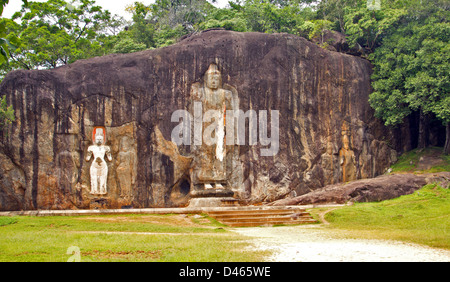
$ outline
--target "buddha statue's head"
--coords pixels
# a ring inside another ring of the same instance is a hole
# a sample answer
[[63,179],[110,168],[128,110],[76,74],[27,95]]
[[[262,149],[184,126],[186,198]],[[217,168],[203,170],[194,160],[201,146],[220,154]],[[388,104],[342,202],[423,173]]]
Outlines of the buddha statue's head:
[[215,64],[211,64],[205,74],[204,80],[205,80],[206,87],[211,88],[209,89],[215,90],[221,87],[222,81],[222,77],[217,65]]

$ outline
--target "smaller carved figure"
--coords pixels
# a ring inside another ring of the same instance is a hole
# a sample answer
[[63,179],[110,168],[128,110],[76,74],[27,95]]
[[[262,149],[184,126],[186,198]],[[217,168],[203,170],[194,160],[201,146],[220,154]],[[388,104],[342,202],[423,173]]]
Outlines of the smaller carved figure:
[[343,136],[343,149],[342,147],[339,153],[340,163],[340,164],[342,168],[342,174],[343,178],[342,181],[345,182],[352,181],[356,179],[356,161],[354,152],[350,148],[349,143],[349,139],[346,133]]
[[95,140],[95,144],[90,146],[89,147],[87,152],[86,161],[90,161],[93,156],[94,159],[90,167],[91,185],[91,194],[98,194],[103,195],[107,193],[107,182],[108,168],[107,164],[105,160],[105,156],[108,161],[112,161],[112,158],[109,146],[104,145],[105,139],[104,128],[95,128],[94,131]]
[[120,150],[117,156],[117,174],[121,192],[121,197],[126,197],[131,195],[131,189],[132,185],[134,185],[136,177],[136,160],[135,151],[133,147],[132,140],[126,136],[122,138],[120,146]]
[[74,149],[76,142],[76,135],[66,135],[61,137],[65,145],[66,143],[66,148],[61,152],[57,156],[57,162],[59,169],[59,180],[61,189],[66,193],[70,193],[75,186],[78,180],[78,169],[80,166],[80,159],[79,152]]
[[324,171],[324,175],[327,180],[328,181],[332,184],[337,183],[340,181],[340,177],[339,173],[340,171],[339,166],[339,162],[337,154],[334,153],[335,149],[334,147],[336,146],[336,151],[338,146],[334,144],[331,135],[327,138],[326,148],[325,152],[321,155],[322,161],[322,166]]

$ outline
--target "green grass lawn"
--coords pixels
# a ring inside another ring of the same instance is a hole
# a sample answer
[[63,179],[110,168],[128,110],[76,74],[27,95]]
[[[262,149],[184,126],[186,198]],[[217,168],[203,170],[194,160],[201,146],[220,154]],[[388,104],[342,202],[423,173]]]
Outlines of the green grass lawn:
[[[29,262],[42,261],[63,262],[75,257],[77,249],[79,252],[79,259],[84,262],[109,261],[196,261],[206,261],[210,262],[221,261],[259,261],[264,253],[243,249],[247,244],[244,237],[226,230],[218,223],[205,216],[196,219],[192,216],[170,215],[104,215],[102,216],[51,217],[0,217],[0,261],[24,261]],[[148,233],[160,233],[158,234],[143,234]]]
[[[395,199],[380,202],[364,203],[356,203],[351,206],[342,207],[327,213],[325,219],[330,223],[329,228],[339,233],[333,232],[339,236],[354,238],[363,238],[396,240],[426,245],[437,248],[450,249],[450,190],[433,184],[428,184],[411,195],[405,195]],[[450,171],[450,157],[442,154],[444,148],[434,147],[422,149],[417,149],[404,153],[392,167],[391,173],[434,173],[444,171]],[[327,209],[312,209],[311,212],[317,219],[319,214]]]
[[388,239],[416,243],[438,248],[450,249],[450,189],[445,189],[437,185],[431,184],[423,187],[412,194],[399,197],[395,199],[371,203],[357,203],[352,206],[348,206],[334,210],[326,215],[325,219],[330,222],[329,228],[342,231],[346,237],[361,238]]

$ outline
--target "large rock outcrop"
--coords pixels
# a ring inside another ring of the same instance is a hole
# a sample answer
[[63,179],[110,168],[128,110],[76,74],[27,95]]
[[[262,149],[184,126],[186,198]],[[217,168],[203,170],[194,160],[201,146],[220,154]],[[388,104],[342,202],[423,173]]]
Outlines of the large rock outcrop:
[[[192,111],[193,89],[199,93],[206,72],[213,63],[222,75],[223,95],[231,97],[232,107],[247,112],[254,109],[259,121],[263,118],[260,111],[268,111],[267,120],[271,121],[271,111],[279,111],[279,147],[273,155],[264,156],[260,153],[269,146],[259,137],[251,146],[248,139],[249,121],[245,125],[247,135],[244,144],[226,146],[225,184],[244,202],[255,203],[277,200],[289,194],[298,196],[326,185],[380,175],[396,158],[396,149],[402,149],[392,134],[374,117],[369,103],[371,64],[362,58],[325,50],[302,38],[286,34],[241,33],[215,30],[193,35],[172,46],[130,54],[115,54],[81,61],[51,70],[17,71],[8,74],[0,87],[0,93],[7,96],[7,102],[14,107],[16,120],[2,138],[0,156],[0,210],[36,209],[113,208],[131,205],[135,207],[163,207],[187,205],[193,188],[192,177],[200,168],[207,173],[208,168],[200,165],[192,146],[171,143],[173,130],[180,123],[172,121],[172,114],[178,110]],[[106,128],[106,144],[113,160],[108,162],[107,194],[99,196],[90,194],[90,167],[94,161],[85,161],[88,148],[93,144],[93,130],[98,126]]]

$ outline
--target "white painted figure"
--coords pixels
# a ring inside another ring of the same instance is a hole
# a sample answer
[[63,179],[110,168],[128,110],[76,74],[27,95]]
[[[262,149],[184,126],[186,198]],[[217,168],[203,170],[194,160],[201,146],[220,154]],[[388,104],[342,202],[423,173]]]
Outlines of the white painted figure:
[[105,158],[105,156],[108,161],[112,161],[112,158],[109,146],[104,145],[104,136],[103,129],[97,129],[95,136],[95,144],[90,146],[89,147],[87,152],[86,161],[90,161],[93,156],[94,160],[91,165],[90,171],[91,181],[91,194],[98,195],[98,194],[103,195],[107,193],[107,183],[108,167]]

